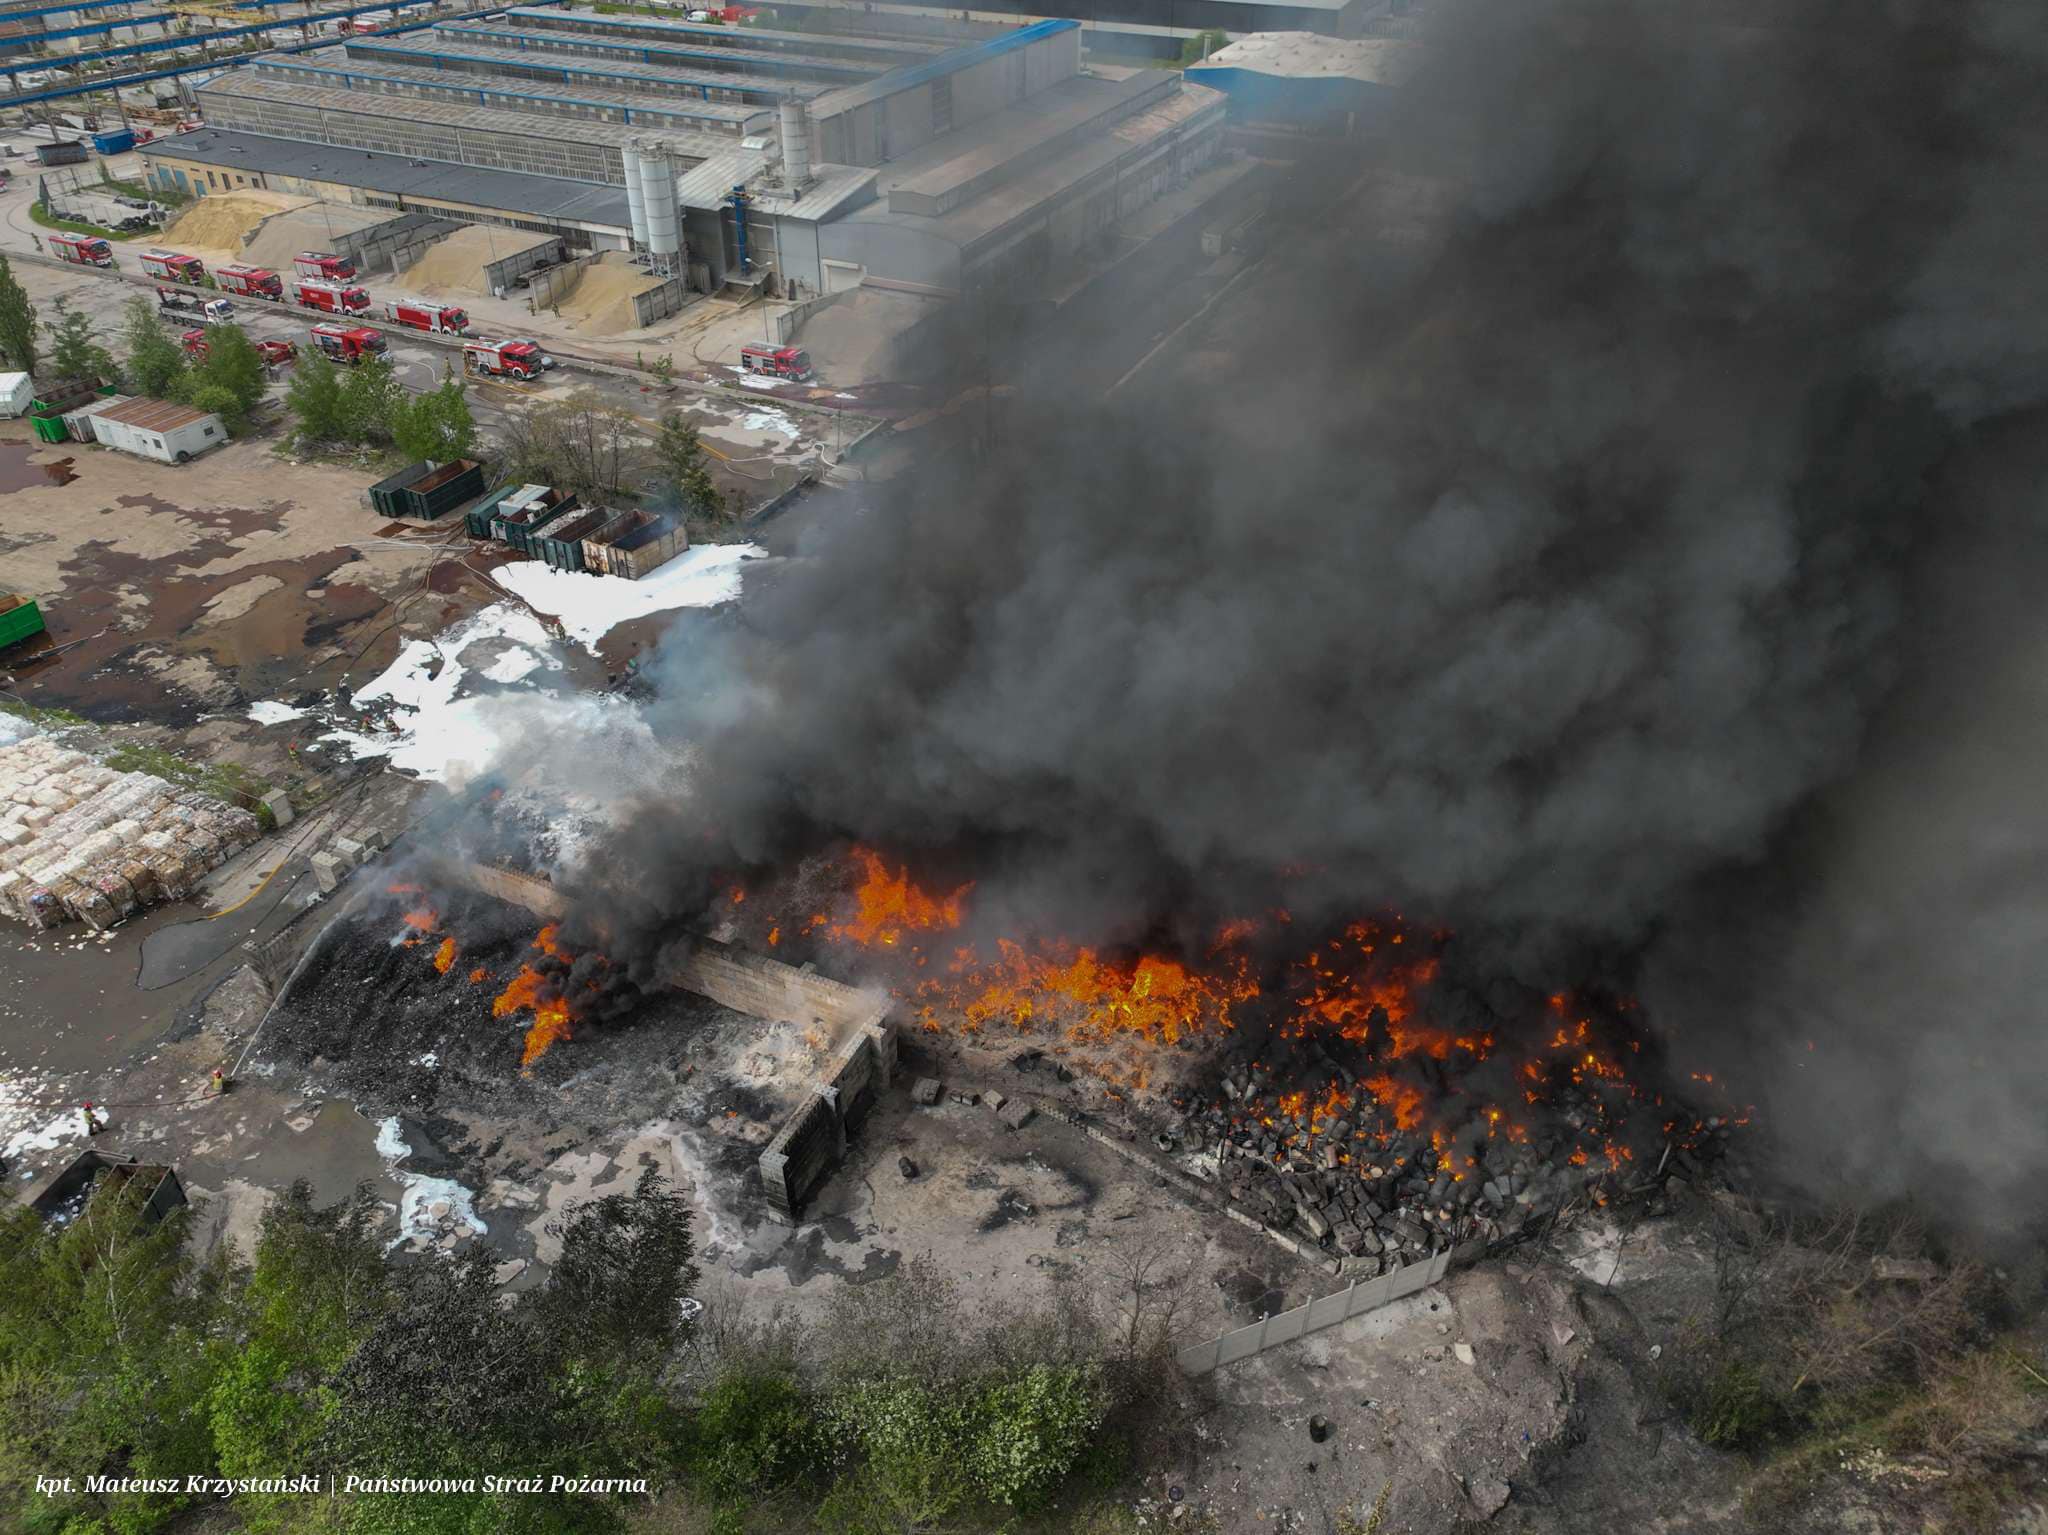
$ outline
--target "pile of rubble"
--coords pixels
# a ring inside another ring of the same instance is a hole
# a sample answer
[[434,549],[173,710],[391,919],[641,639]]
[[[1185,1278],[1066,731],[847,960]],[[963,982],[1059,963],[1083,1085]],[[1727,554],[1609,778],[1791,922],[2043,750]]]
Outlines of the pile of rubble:
[[1256,1221],[1346,1259],[1345,1272],[1372,1274],[1475,1239],[1492,1242],[1510,1238],[1575,1202],[1599,1203],[1645,1190],[1670,1173],[1697,1178],[1724,1147],[1730,1126],[1720,1117],[1688,1123],[1685,1136],[1648,1141],[1641,1151],[1600,1137],[1598,1107],[1556,1106],[1528,1133],[1492,1134],[1485,1119],[1457,1134],[1399,1126],[1396,1114],[1359,1084],[1339,1080],[1320,1101],[1277,1089],[1257,1066],[1239,1065],[1223,1078],[1221,1103],[1194,1105],[1175,1128],[1156,1135],[1159,1150],[1184,1157]]
[[116,772],[43,734],[0,748],[0,912],[45,929],[74,918],[104,930],[147,905],[185,898],[204,874],[256,840],[261,829],[254,815],[140,772]]

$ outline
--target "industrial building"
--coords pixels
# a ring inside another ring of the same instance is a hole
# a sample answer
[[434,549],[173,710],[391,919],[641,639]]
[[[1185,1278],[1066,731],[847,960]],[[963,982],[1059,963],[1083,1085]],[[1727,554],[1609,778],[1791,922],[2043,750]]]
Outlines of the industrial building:
[[1187,79],[1225,94],[1233,120],[1308,126],[1338,121],[1350,125],[1367,122],[1388,108],[1392,92],[1413,74],[1419,62],[1421,44],[1387,39],[1341,39],[1299,32],[1269,32],[1238,38],[1186,70]]
[[1381,33],[1411,9],[1412,0],[1053,0],[1029,6],[949,5],[942,0],[777,0],[765,13],[779,25],[796,25],[820,31],[871,29],[879,25],[894,31],[958,25],[961,20],[1014,26],[1048,18],[1074,19],[1081,24],[1083,51],[1100,61],[1178,60],[1186,43],[1209,31],[1235,36],[1285,30],[1351,39]]
[[1166,72],[1082,65],[1080,26],[1062,18],[1014,28],[935,23],[887,38],[516,6],[487,18],[439,21],[406,36],[355,36],[312,51],[259,56],[198,90],[206,128],[143,147],[156,182],[200,194],[252,186],[559,235],[571,251],[632,250],[702,292],[747,288],[802,299],[871,283],[934,296],[997,289],[1016,299],[1059,281],[1106,228],[1205,169],[1219,151],[1226,98]]

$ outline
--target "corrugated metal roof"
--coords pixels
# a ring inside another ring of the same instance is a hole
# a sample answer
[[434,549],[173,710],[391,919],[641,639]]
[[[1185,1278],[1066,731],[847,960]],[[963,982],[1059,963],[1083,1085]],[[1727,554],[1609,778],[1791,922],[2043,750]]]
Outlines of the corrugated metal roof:
[[[520,102],[618,110],[630,125],[636,113],[727,126],[735,133],[755,120],[768,121],[768,109],[759,104],[730,104],[674,95],[658,95],[587,84],[554,84],[499,75],[438,70],[428,63],[399,63],[382,60],[337,59],[333,61],[265,55],[248,66],[259,73],[274,72],[288,77],[301,76],[319,83],[338,82],[341,88],[354,90],[360,80],[387,81],[463,100],[465,105],[504,106],[508,97]],[[704,131],[723,132],[729,129],[717,126]]]
[[741,147],[715,155],[690,169],[678,178],[678,199],[681,206],[699,209],[714,209],[722,206],[733,186],[759,176],[774,156],[769,150]]
[[791,80],[786,75],[756,76],[722,70],[676,67],[633,59],[554,54],[436,35],[391,37],[351,38],[345,50],[349,59],[428,58],[440,65],[442,61],[472,62],[504,73],[556,73],[567,78],[644,82],[646,90],[744,91],[772,96],[807,99],[829,88],[819,82]]
[[1420,61],[1417,44],[1397,40],[1336,38],[1308,32],[1262,32],[1245,35],[1210,54],[1204,62],[1187,67],[1187,77],[1197,80],[1208,70],[1240,69],[1290,79],[1343,78],[1370,85],[1394,86],[1411,76]]
[[818,120],[844,113],[1008,53],[1044,41],[1060,33],[1079,30],[1079,23],[1071,19],[1057,18],[1037,21],[997,37],[955,48],[927,61],[889,72],[862,84],[845,87],[815,99],[811,107]]
[[212,413],[200,411],[179,403],[147,398],[133,398],[96,412],[101,418],[159,434],[173,431],[183,427],[217,419]]
[[623,231],[629,227],[627,195],[621,186],[429,160],[236,130],[201,129],[138,146],[141,154],[345,185],[394,196],[432,199],[483,210],[518,213]]

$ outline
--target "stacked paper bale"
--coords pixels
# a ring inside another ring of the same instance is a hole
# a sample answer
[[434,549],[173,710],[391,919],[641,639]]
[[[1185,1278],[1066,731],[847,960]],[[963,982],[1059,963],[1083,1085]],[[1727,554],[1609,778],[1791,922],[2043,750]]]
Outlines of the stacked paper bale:
[[0,749],[0,911],[45,929],[72,918],[104,929],[149,904],[186,897],[202,875],[255,841],[261,830],[255,816],[142,773],[113,771],[43,734]]

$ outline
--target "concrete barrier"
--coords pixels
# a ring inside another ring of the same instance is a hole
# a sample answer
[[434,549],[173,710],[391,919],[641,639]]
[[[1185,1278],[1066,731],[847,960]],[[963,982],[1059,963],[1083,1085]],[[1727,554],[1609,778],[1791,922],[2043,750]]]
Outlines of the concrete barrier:
[[1446,1249],[1424,1261],[1409,1264],[1368,1281],[1355,1281],[1342,1290],[1177,1352],[1177,1363],[1186,1374],[1205,1373],[1273,1347],[1310,1335],[1414,1293],[1440,1281],[1461,1258],[1462,1249]]

